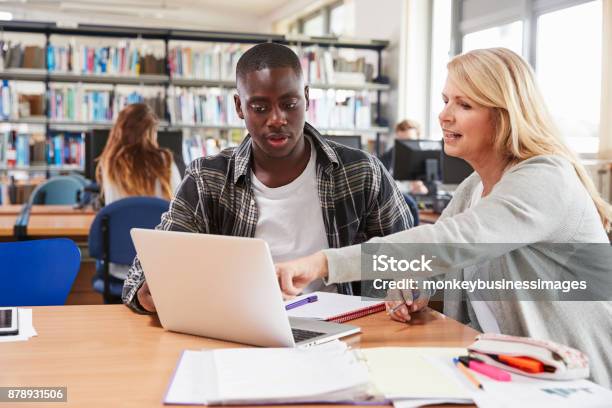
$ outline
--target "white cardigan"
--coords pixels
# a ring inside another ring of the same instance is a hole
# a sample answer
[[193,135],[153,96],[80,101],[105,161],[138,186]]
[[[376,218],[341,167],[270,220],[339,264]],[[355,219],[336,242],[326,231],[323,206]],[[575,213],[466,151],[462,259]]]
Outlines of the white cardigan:
[[[525,272],[537,275],[539,270],[550,270],[559,257],[544,244],[551,243],[610,243],[595,206],[569,161],[559,156],[539,156],[522,162],[506,171],[489,195],[470,208],[472,193],[482,180],[475,172],[459,186],[451,202],[436,224],[425,225],[369,241],[384,243],[506,243],[514,250],[510,253],[495,253],[482,246],[475,245],[468,258],[475,261],[471,264],[484,265],[499,276],[514,280],[524,279]],[[612,387],[612,301],[530,301],[504,300],[489,303],[502,333],[551,340],[574,347],[586,353],[590,358],[592,379],[607,387]],[[329,267],[329,283],[347,282],[361,279],[361,252],[359,244],[345,248],[325,250]],[[448,301],[445,297],[444,313],[480,330],[475,314],[469,302]],[[450,268],[454,265],[439,265]]]

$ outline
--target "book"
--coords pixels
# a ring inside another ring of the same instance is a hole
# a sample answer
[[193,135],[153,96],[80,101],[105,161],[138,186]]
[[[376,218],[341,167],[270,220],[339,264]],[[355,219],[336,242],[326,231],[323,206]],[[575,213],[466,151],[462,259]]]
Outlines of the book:
[[286,305],[299,301],[300,299],[315,295],[317,296],[317,301],[300,306],[292,309],[287,312],[290,317],[309,318],[339,323],[345,322],[385,310],[385,303],[381,300],[367,300],[359,296],[352,296],[326,292],[314,292],[291,299],[285,302]]

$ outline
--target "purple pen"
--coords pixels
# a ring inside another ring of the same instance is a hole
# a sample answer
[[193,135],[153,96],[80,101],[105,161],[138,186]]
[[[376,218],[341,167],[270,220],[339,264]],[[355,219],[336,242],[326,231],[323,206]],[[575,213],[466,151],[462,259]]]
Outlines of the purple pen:
[[318,299],[317,295],[312,295],[297,301],[293,303],[291,303],[285,306],[285,310],[290,310],[306,304],[316,302]]

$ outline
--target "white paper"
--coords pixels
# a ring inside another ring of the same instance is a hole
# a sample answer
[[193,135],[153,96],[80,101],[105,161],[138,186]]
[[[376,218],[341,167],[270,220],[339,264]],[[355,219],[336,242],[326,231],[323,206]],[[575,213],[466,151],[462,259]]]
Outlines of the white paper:
[[200,351],[184,350],[178,364],[165,398],[165,403],[170,404],[206,404],[205,388],[202,385],[207,383],[209,379],[205,378],[204,367],[204,360],[205,354]]
[[587,380],[557,381],[534,379],[513,374],[513,381],[507,382],[483,381],[484,391],[474,394],[474,399],[479,408],[529,408],[544,407],[567,408],[608,407],[612,406],[612,391]]
[[308,303],[294,308],[287,311],[288,315],[292,317],[309,318],[321,320],[326,320],[332,317],[348,313],[378,305],[385,302],[378,300],[364,300],[359,296],[353,296],[324,292],[316,292],[300,296],[285,302],[286,306],[307,297],[315,295],[318,297],[317,301],[312,303]]
[[440,356],[431,356],[427,358],[438,363],[440,367],[444,366],[461,382],[470,389],[472,398],[479,408],[520,408],[553,407],[557,408],[608,407],[612,406],[612,391],[587,380],[577,380],[565,381],[543,380],[512,373],[510,382],[503,382],[497,381],[474,371],[470,371],[483,385],[484,390],[477,390],[454,366],[453,360]]
[[356,358],[344,343],[336,341],[325,344],[302,349],[298,348],[262,348],[206,350],[198,352],[187,351],[183,354],[165,398],[166,403],[184,404],[189,403],[214,405],[221,404],[271,403],[284,402],[349,401],[365,399],[368,395],[369,381],[367,366]]
[[37,335],[37,333],[33,326],[32,319],[32,309],[22,309],[18,309],[19,325],[19,331],[17,335],[0,336],[0,342],[9,342],[26,341],[30,338]]
[[395,408],[413,408],[424,407],[430,405],[455,404],[462,404],[464,405],[473,404],[473,401],[470,399],[457,399],[447,398],[445,399],[410,399],[394,400],[393,404]]

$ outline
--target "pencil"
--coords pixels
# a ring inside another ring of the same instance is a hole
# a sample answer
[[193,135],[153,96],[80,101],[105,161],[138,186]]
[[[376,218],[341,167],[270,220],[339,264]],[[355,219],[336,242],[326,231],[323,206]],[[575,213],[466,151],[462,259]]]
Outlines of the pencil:
[[478,388],[484,390],[483,386],[473,375],[463,363],[456,358],[452,360],[454,361],[454,362],[457,367],[472,384]]

